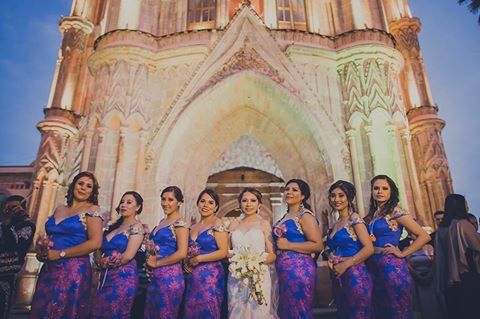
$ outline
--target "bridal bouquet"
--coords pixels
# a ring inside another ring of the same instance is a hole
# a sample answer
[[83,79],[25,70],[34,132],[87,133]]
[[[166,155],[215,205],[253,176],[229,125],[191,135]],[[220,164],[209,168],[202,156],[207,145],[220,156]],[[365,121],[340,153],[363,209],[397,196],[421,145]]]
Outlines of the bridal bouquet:
[[241,246],[230,251],[233,256],[229,259],[230,263],[229,267],[229,271],[233,277],[241,281],[249,287],[249,299],[255,300],[260,305],[264,305],[266,301],[263,289],[263,282],[264,276],[268,268],[264,263],[265,260],[268,254],[265,252],[259,252],[255,250],[250,246]]

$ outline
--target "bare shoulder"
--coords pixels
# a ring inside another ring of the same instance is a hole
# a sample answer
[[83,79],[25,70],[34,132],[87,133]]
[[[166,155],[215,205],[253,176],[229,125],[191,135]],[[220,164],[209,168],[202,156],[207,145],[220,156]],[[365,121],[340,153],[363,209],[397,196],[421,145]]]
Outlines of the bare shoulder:
[[231,232],[237,228],[240,224],[241,223],[237,220],[235,219],[231,221],[228,226],[228,230]]
[[99,213],[100,211],[100,207],[97,205],[93,205],[91,206],[87,209],[87,210],[91,212],[95,212]]
[[312,223],[316,223],[317,221],[317,220],[313,212],[309,211],[305,211],[307,212],[303,213],[300,219],[301,222]]
[[54,215],[58,213],[60,214],[69,213],[67,212],[71,209],[68,206],[64,205],[59,205],[61,206],[57,206],[53,213]]
[[270,231],[271,229],[271,227],[270,222],[264,219],[263,218],[260,222],[260,226],[262,230],[266,231]]
[[213,225],[216,227],[225,226],[222,220],[221,219],[216,217],[215,221]]
[[352,213],[350,216],[350,217],[352,220],[357,219],[361,219],[361,216],[357,213]]

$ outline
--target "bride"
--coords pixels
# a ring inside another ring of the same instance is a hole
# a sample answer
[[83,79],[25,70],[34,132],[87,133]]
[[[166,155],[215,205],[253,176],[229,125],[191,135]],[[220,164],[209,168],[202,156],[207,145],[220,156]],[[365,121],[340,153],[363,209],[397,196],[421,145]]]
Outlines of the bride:
[[[262,195],[259,191],[253,188],[245,188],[239,195],[238,199],[241,210],[243,214],[243,218],[238,222],[234,222],[230,225],[231,239],[231,246],[234,251],[248,246],[257,252],[261,253],[265,252],[266,257],[263,263],[266,265],[271,265],[275,262],[275,257],[271,234],[272,230],[269,222],[261,217],[258,213],[261,202]],[[228,308],[229,318],[278,318],[276,311],[276,295],[272,279],[271,272],[267,270],[264,274],[261,288],[266,301],[260,305],[257,301],[249,297],[251,287],[242,280],[235,278],[229,273],[227,288],[228,292]],[[269,267],[270,270],[275,268]]]

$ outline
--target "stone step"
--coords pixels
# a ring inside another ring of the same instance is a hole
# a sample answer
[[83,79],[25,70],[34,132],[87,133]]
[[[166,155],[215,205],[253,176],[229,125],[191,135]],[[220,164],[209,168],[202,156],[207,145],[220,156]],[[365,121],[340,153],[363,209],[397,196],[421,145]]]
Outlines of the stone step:
[[[335,319],[337,318],[336,313],[336,308],[317,308],[313,309],[314,318],[323,319]],[[29,311],[24,309],[12,309],[11,313],[9,317],[11,319],[27,319],[28,317]]]

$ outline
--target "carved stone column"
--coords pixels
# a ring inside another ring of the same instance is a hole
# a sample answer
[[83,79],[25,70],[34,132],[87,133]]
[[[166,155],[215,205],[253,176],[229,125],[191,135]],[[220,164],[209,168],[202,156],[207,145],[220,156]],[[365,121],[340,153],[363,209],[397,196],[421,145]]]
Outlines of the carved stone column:
[[354,182],[357,194],[356,196],[357,208],[358,211],[362,217],[366,214],[363,195],[362,184],[358,155],[356,143],[356,138],[357,132],[353,129],[346,132],[348,140],[350,152]]
[[418,177],[417,170],[411,144],[411,135],[409,129],[405,129],[401,132],[401,136],[404,153],[405,154],[407,167],[410,179],[410,184],[413,194],[413,198],[415,205],[417,215],[423,219],[427,217],[427,220],[423,220],[424,222],[429,224],[434,221],[428,218],[428,214],[425,213],[425,203],[422,194]]
[[[409,110],[408,117],[410,124],[410,130],[412,138],[412,149],[417,169],[418,177],[420,184],[425,186],[422,193],[423,201],[429,205],[428,209],[426,213],[425,220],[432,222],[432,214],[439,209],[443,209],[444,196],[453,192],[452,181],[447,159],[441,135],[441,131],[445,125],[444,121],[438,118],[436,108],[429,106],[425,106]],[[442,198],[435,195],[435,187],[440,191]]]
[[75,104],[81,104],[80,99],[84,94],[82,87],[85,87],[78,82],[85,65],[86,53],[88,36],[93,30],[93,24],[84,18],[76,16],[63,17],[60,23],[60,29],[63,34],[62,46],[60,52],[58,72],[55,76],[52,85],[54,87],[50,107],[62,108],[72,110]]
[[[390,148],[392,153],[393,165],[396,177],[396,183],[400,186],[405,185],[403,173],[400,160],[400,156],[399,149],[397,141],[397,136],[396,129],[395,125],[391,124],[386,126],[389,139]],[[415,209],[413,202],[409,203],[408,201],[407,194],[405,187],[399,187],[400,203],[401,207],[403,207],[413,213]]]
[[[35,162],[33,178],[33,189],[29,205],[29,212],[33,220],[36,224],[37,229],[34,240],[44,233],[45,229],[44,225],[46,220],[53,212],[58,202],[63,202],[62,196],[66,195],[60,190],[68,181],[64,180],[66,175],[65,169],[66,159],[66,154],[71,140],[77,133],[77,126],[78,118],[72,111],[56,108],[48,108],[44,110],[45,118],[37,126],[41,134],[41,141],[39,150]],[[15,302],[15,306],[24,308],[28,307],[31,303],[39,267],[39,263],[36,259],[33,254],[28,254],[26,260],[24,271],[20,274],[17,289],[17,296]]]
[[136,169],[135,184],[135,188],[138,192],[142,193],[144,186],[144,182],[145,162],[146,158],[145,149],[147,134],[145,131],[142,131],[138,133],[138,145],[137,158]]
[[[405,65],[401,76],[403,95],[407,109],[417,106],[433,106],[430,90],[426,76],[423,58],[421,54],[418,39],[418,33],[421,27],[420,21],[416,18],[403,17],[390,23],[390,31],[394,36],[397,42],[397,47],[404,57],[405,61]],[[418,101],[413,101],[413,95],[418,94]],[[412,84],[418,92],[412,92]],[[416,83],[408,83],[413,80]],[[420,103],[417,105],[413,104]]]
[[61,179],[64,174],[66,153],[70,139],[77,133],[76,123],[78,119],[71,111],[55,108],[45,109],[45,120],[41,121],[37,126],[40,131],[42,136],[39,151],[35,162],[34,173],[34,183],[39,188],[34,190],[35,202],[30,202],[30,211],[37,227],[37,233],[40,234],[44,232],[44,223],[47,218],[53,211],[53,206],[56,201],[56,192],[53,187],[56,184],[64,185],[68,182]]

